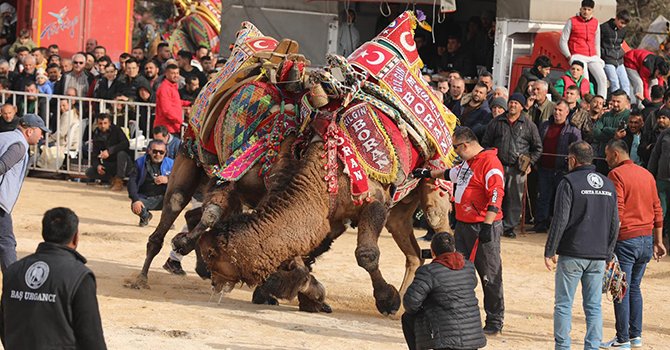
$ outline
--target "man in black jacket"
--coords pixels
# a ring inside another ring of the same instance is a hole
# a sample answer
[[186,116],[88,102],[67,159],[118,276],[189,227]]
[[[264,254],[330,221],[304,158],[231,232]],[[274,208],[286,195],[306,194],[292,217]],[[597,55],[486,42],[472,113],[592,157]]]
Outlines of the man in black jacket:
[[80,236],[78,230],[78,216],[68,208],[55,208],[46,212],[42,221],[42,234],[44,242],[40,243],[35,253],[24,258],[11,265],[3,274],[3,287],[0,315],[0,337],[5,349],[82,349],[93,350],[106,349],[96,295],[96,282],[93,272],[85,266],[86,259],[76,251]]
[[459,118],[461,125],[469,127],[475,134],[480,141],[488,124],[492,118],[490,109],[486,98],[487,90],[487,86],[481,82],[476,84],[470,95],[467,103],[463,104],[464,101],[461,101],[461,114]]
[[585,140],[569,145],[568,166],[570,171],[559,184],[557,189],[552,223],[546,242],[544,255],[546,268],[551,271],[556,263],[554,321],[555,349],[571,349],[570,333],[572,320],[572,306],[577,285],[581,280],[584,310],[586,321],[585,349],[598,349],[602,336],[602,316],[601,305],[603,277],[606,265],[612,258],[619,230],[619,221],[616,190],[612,181],[598,172],[592,163],[594,155],[593,149]]
[[609,92],[611,93],[619,89],[624,90],[630,97],[630,83],[623,63],[624,52],[622,45],[626,35],[625,27],[630,21],[630,15],[627,10],[623,10],[617,13],[616,18],[612,18],[608,21],[600,25],[600,33],[601,57],[605,63],[605,73],[609,82]]
[[552,97],[552,101],[556,101],[560,100],[561,96],[556,90],[553,84],[549,78],[549,75],[551,71],[552,64],[549,57],[543,55],[536,58],[533,68],[522,73],[518,81],[514,91],[523,94],[526,98],[530,97],[529,86],[533,81],[542,80],[546,81],[548,85],[548,90]]
[[542,142],[536,125],[523,111],[523,107],[526,103],[524,96],[519,93],[513,93],[508,102],[508,111],[495,119],[489,124],[482,140],[482,145],[486,148],[494,147],[498,149],[498,156],[504,168],[505,180],[505,195],[502,203],[504,236],[515,238],[514,228],[519,224],[521,215],[522,201],[526,178],[532,167],[540,158],[542,151]]
[[419,267],[414,280],[408,288],[403,298],[405,312],[402,317],[403,332],[409,349],[478,349],[486,346],[486,339],[482,329],[477,297],[474,290],[478,284],[473,263],[464,259],[463,255],[455,250],[455,239],[448,233],[438,233],[433,238],[431,244],[432,263]]
[[116,125],[112,124],[109,114],[101,113],[97,118],[97,127],[92,136],[93,146],[93,157],[90,168],[86,170],[86,176],[91,179],[111,180],[111,191],[121,191],[123,188],[123,179],[126,175],[130,160],[129,149],[129,141],[122,129]]

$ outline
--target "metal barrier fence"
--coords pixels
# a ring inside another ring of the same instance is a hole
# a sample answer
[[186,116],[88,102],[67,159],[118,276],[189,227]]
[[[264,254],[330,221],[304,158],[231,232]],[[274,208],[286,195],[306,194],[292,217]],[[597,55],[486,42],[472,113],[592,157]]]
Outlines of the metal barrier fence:
[[91,167],[91,161],[93,156],[92,137],[93,131],[96,127],[96,118],[99,113],[107,112],[112,116],[112,123],[121,127],[129,138],[130,148],[134,153],[134,159],[141,155],[151,136],[151,129],[155,115],[155,103],[147,103],[89,98],[72,96],[37,94],[23,92],[3,91],[0,95],[0,102],[12,104],[17,107],[17,118],[27,113],[34,113],[41,117],[52,133],[46,134],[40,144],[31,149],[30,169],[35,170],[76,175],[84,175],[87,168]]

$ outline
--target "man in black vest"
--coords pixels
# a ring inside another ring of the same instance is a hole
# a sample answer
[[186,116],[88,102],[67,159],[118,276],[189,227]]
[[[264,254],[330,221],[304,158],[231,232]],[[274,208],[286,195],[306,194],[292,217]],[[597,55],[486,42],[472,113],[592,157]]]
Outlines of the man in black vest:
[[96,295],[96,284],[94,275],[85,265],[86,259],[75,251],[79,240],[78,217],[68,208],[55,208],[46,212],[42,221],[42,234],[44,242],[39,245],[35,254],[30,255],[11,265],[3,274],[3,287],[0,314],[0,338],[5,349],[106,349]]
[[571,341],[570,337],[572,306],[577,285],[581,280],[586,324],[585,349],[598,349],[602,335],[602,316],[601,305],[603,276],[606,264],[612,257],[619,229],[619,221],[616,192],[614,185],[608,178],[598,173],[593,164],[593,148],[584,140],[569,145],[568,164],[569,172],[558,185],[555,202],[553,219],[545,247],[545,265],[550,272],[556,264],[554,322],[555,349],[570,349]]

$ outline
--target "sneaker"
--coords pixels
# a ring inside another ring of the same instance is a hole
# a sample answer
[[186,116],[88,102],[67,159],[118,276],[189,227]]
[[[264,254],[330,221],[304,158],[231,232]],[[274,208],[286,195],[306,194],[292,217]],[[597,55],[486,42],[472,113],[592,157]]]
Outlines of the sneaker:
[[611,341],[605,342],[601,342],[599,348],[604,349],[631,349],[631,343],[630,341],[621,343],[620,344],[615,336]]
[[147,226],[153,217],[153,215],[149,212],[147,216],[144,218],[141,217],[139,223],[139,227],[143,227]]
[[494,335],[501,334],[502,332],[502,326],[497,326],[489,324],[488,324],[483,327],[483,331],[485,335]]
[[505,237],[511,238],[514,239],[517,237],[516,232],[515,234],[514,229],[507,229],[509,230],[505,230],[502,235]]
[[181,276],[185,276],[187,274],[186,273],[182,268],[180,261],[174,260],[168,258],[166,262],[163,266],[164,269],[172,274]]
[[643,345],[642,338],[640,337],[633,337],[635,338],[630,338],[630,343],[632,348],[641,348]]

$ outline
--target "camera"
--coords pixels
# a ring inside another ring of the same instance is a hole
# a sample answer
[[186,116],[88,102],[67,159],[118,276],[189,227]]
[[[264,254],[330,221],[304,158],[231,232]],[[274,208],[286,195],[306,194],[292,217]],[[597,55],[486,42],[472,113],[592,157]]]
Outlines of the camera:
[[625,130],[627,125],[626,126],[626,121],[622,120],[622,122],[621,120],[618,126],[618,130],[617,128],[618,131]]
[[432,259],[432,254],[430,249],[421,249],[421,258],[424,259]]

